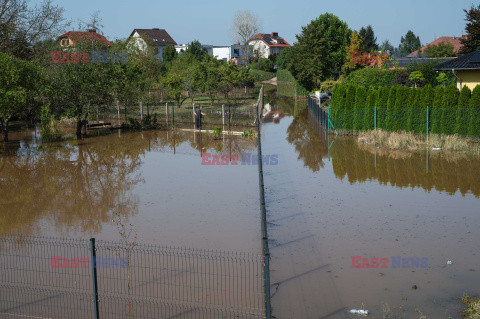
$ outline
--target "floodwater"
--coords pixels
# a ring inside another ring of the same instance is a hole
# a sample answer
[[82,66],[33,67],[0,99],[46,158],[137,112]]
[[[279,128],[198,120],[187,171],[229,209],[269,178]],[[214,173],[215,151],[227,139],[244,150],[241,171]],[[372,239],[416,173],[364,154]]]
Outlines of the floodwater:
[[[263,155],[276,156],[278,164],[264,166],[270,248],[273,315],[277,318],[354,318],[347,310],[364,308],[370,311],[372,318],[382,318],[390,313],[401,318],[459,318],[459,296],[480,293],[480,229],[480,159],[431,151],[414,154],[365,148],[352,138],[328,136],[318,128],[305,107],[305,102],[268,95],[265,102],[269,106],[262,130]],[[138,242],[157,245],[261,253],[257,165],[202,165],[202,154],[237,155],[256,152],[256,139],[230,137],[215,141],[212,135],[180,131],[119,132],[57,143],[40,143],[34,131],[23,130],[11,133],[11,143],[0,148],[0,233],[104,239],[116,241],[121,239],[113,219],[120,215],[138,231]],[[352,256],[373,265],[373,258],[389,258],[384,267],[352,268]],[[393,259],[406,259],[394,265]]]
[[[273,315],[277,318],[352,318],[358,317],[347,312],[352,309],[368,309],[372,318],[380,318],[389,313],[400,318],[420,318],[422,314],[430,318],[460,318],[458,298],[464,294],[480,293],[480,229],[479,199],[480,195],[480,159],[447,155],[430,151],[423,154],[395,153],[359,146],[354,138],[335,138],[318,129],[306,109],[294,117],[286,117],[277,124],[263,126],[263,154],[278,153],[279,166],[265,167],[266,200],[269,224]],[[355,266],[362,265],[365,257],[372,265],[372,258],[388,258],[387,268],[352,268],[352,255],[363,259]],[[393,258],[407,258],[405,263],[393,264]]]
[[258,197],[258,168],[254,165],[202,165],[202,153],[233,156],[245,153],[256,153],[256,139],[226,137],[221,140],[214,140],[211,134],[177,131],[159,131],[116,133],[90,137],[78,142],[74,140],[56,143],[38,144],[34,131],[11,132],[11,143],[1,150],[0,163],[0,233],[79,238],[94,238],[113,241],[121,239],[116,224],[111,221],[120,216],[133,225],[138,234],[137,242],[170,246],[260,253]]

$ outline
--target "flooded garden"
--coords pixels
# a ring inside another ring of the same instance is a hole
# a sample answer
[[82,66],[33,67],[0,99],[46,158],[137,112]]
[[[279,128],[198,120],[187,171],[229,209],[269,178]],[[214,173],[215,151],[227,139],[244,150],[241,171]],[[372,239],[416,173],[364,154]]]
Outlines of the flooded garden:
[[[277,318],[356,318],[350,310],[367,310],[373,318],[459,318],[462,306],[459,297],[477,294],[480,285],[479,240],[480,158],[470,155],[430,150],[416,151],[390,150],[366,146],[355,136],[336,136],[323,131],[307,108],[305,100],[279,96],[272,87],[266,91],[262,125],[262,153],[270,158],[263,166],[270,252],[272,314]],[[221,136],[195,131],[188,125],[166,130],[97,132],[81,140],[68,139],[57,142],[42,142],[40,129],[12,128],[9,143],[0,144],[0,233],[22,236],[66,237],[83,241],[93,237],[100,240],[117,241],[123,239],[118,227],[119,220],[136,232],[136,243],[206,250],[214,250],[261,255],[257,162],[233,164],[231,159],[257,154],[257,138],[228,135]],[[228,160],[222,165],[206,165],[206,157],[222,160]],[[259,270],[241,272],[258,280]]]

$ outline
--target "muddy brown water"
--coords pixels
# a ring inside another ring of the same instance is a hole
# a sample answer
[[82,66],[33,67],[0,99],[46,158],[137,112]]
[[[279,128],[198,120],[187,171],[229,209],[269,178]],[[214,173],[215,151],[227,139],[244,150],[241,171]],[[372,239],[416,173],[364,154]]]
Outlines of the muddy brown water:
[[[267,98],[266,102],[274,104],[289,115],[274,123],[265,124],[262,129],[264,155],[278,155],[278,165],[264,165],[271,255],[271,273],[273,314],[277,318],[355,318],[346,311],[365,307],[373,318],[382,318],[387,309],[400,318],[420,318],[422,313],[429,318],[458,318],[460,305],[457,299],[464,293],[480,293],[479,211],[480,183],[480,159],[463,156],[456,157],[433,151],[414,154],[363,148],[353,139],[328,137],[313,125],[301,101]],[[165,131],[117,133],[91,137],[80,142],[71,141],[39,144],[34,131],[11,132],[11,142],[0,150],[0,233],[120,240],[119,234],[112,220],[116,211],[136,227],[139,242],[205,249],[216,249],[259,253],[261,249],[257,167],[253,165],[201,165],[201,153],[206,152],[219,155],[228,154],[256,153],[256,140],[230,137],[219,141],[205,134]],[[352,268],[352,255],[367,258],[389,258],[388,268]],[[423,259],[429,267],[406,265],[392,269],[392,257]]]
[[[272,294],[273,314],[278,318],[356,318],[347,310],[364,308],[370,311],[370,317],[382,318],[389,310],[392,318],[420,318],[422,314],[429,318],[460,318],[458,298],[465,294],[479,293],[480,281],[480,232],[477,227],[480,223],[480,159],[476,158],[447,156],[433,152],[420,154],[396,153],[361,148],[355,139],[326,137],[312,125],[308,111],[303,111],[300,116],[284,118],[278,125],[263,126],[263,153],[278,153],[279,165],[265,168],[266,200],[268,204],[269,234],[271,244]],[[388,258],[387,268],[352,268],[352,255],[368,259],[370,265],[373,258]],[[419,260],[419,265],[410,262],[393,265],[392,257]]]

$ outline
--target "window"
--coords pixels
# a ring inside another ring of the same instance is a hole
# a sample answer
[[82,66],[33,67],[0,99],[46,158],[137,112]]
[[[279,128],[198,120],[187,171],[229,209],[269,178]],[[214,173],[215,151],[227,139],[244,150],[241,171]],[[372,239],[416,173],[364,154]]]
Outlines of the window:
[[67,39],[62,39],[61,42],[61,46],[68,46],[69,44],[69,40]]
[[153,39],[154,42],[158,42],[158,39],[154,38]]
[[234,55],[239,55],[239,49],[234,49]]

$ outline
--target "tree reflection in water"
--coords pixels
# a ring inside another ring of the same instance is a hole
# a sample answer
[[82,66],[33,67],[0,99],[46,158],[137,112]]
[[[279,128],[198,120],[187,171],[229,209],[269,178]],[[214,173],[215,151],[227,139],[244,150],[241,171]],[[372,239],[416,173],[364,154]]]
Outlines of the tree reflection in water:
[[33,132],[17,132],[12,134],[14,142],[0,146],[0,234],[13,233],[40,235],[42,221],[55,227],[55,231],[63,236],[69,236],[75,233],[94,235],[102,231],[102,225],[111,222],[115,213],[127,218],[138,214],[139,199],[133,190],[134,186],[143,181],[142,173],[142,160],[147,153],[153,151],[201,156],[200,148],[203,152],[239,154],[256,149],[256,140],[230,137],[222,140],[214,140],[212,135],[177,131],[160,131],[117,133],[93,137],[80,141],[70,141],[54,143],[41,143]]
[[[295,117],[287,131],[287,141],[294,145],[299,159],[301,159],[306,167],[315,172],[324,167],[324,158],[330,156],[332,161],[332,166],[335,176],[342,180],[346,178],[351,184],[373,180],[377,180],[382,184],[402,188],[409,187],[413,188],[418,187],[429,191],[434,190],[443,191],[453,196],[458,190],[463,195],[470,193],[480,198],[480,159],[462,154],[448,154],[440,152],[425,151],[421,153],[397,152],[365,147],[358,144],[355,137],[335,137],[331,135],[326,139],[309,121],[309,110],[304,110],[299,116]],[[328,144],[332,144],[329,150]]]

